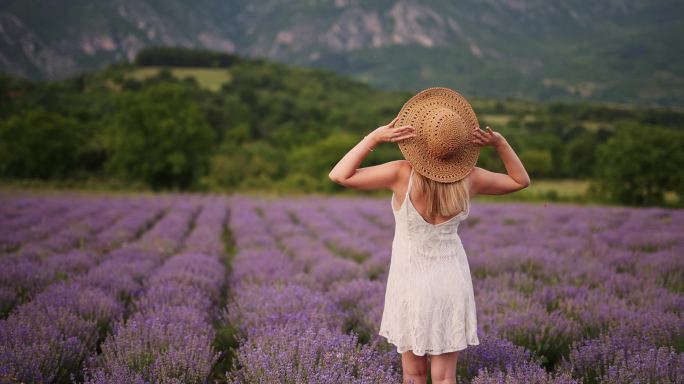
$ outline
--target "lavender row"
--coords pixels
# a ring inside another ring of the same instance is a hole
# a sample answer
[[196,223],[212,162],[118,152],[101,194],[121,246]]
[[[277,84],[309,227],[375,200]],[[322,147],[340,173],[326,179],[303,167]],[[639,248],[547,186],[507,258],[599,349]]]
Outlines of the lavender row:
[[20,208],[17,212],[9,213],[0,221],[0,251],[9,252],[53,234],[62,228],[74,223],[78,223],[86,215],[93,210],[93,204],[83,204],[82,198],[33,198],[30,205],[24,207],[24,201],[11,199],[6,202],[9,207],[17,204]]
[[376,383],[399,382],[400,378],[391,362],[389,353],[380,351],[372,345],[359,344],[357,334],[344,332],[344,312],[338,303],[322,289],[330,284],[330,270],[321,267],[339,260],[357,265],[352,261],[343,259],[334,255],[304,227],[292,220],[287,204],[255,201],[237,195],[233,199],[230,226],[237,244],[237,253],[234,259],[231,286],[232,297],[225,314],[226,321],[238,327],[240,344],[232,371],[227,373],[228,382],[235,383],[287,382],[333,383]]
[[[115,203],[104,200],[95,200],[77,206],[61,215],[62,224],[51,229],[49,233],[38,239],[34,239],[21,245],[17,250],[4,256],[4,260],[39,260],[49,255],[84,245],[85,241],[99,231],[108,227],[125,212],[131,204],[124,202]],[[51,220],[57,221],[56,217]]]
[[174,243],[178,248],[197,211],[197,204],[191,201],[170,202],[172,209],[136,241],[112,252],[105,256],[105,261],[85,274],[66,282],[51,285],[31,302],[20,306],[6,319],[0,322],[0,378],[28,382],[65,382],[73,373],[78,377],[84,358],[92,354],[111,326],[125,316],[131,301],[144,292],[144,280],[157,269],[172,252],[169,248],[159,248],[159,243],[169,247]]
[[[58,281],[63,281],[86,272],[101,262],[105,256],[105,252],[123,244],[127,240],[134,240],[138,233],[145,230],[147,226],[162,214],[165,206],[158,204],[148,204],[146,210],[140,210],[141,202],[114,201],[105,207],[100,204],[95,205],[101,213],[90,215],[78,226],[73,229],[59,232],[67,239],[62,244],[79,240],[80,247],[65,252],[51,253],[41,256],[42,252],[30,252],[30,245],[15,254],[3,256],[0,260],[0,312],[6,314],[15,306],[30,299],[47,286]],[[118,236],[111,237],[114,230]],[[44,244],[38,247],[45,249]]]
[[3,205],[0,205],[0,228],[4,234],[17,231],[28,228],[41,222],[45,216],[49,216],[58,215],[66,211],[71,206],[78,202],[71,199],[57,199],[46,197],[20,197],[8,195],[9,196],[2,196]]
[[317,205],[305,204],[292,205],[296,215],[301,218],[302,224],[324,244],[333,251],[336,255],[354,262],[363,268],[364,275],[372,279],[385,280],[391,255],[392,231],[388,228],[383,229],[381,235],[376,232],[380,230],[376,224],[357,216],[356,211],[345,200],[335,201],[335,205],[321,202]]
[[[179,252],[170,258],[144,282],[144,292],[134,301],[132,315],[126,319],[120,319],[101,347],[101,355],[92,355],[84,371],[85,383],[204,383],[219,355],[212,345],[215,335],[212,325],[213,311],[219,301],[221,290],[225,283],[225,269],[221,261],[222,249],[221,230],[226,219],[227,210],[223,200],[213,199],[204,203],[203,208]],[[163,247],[169,244],[165,241],[156,244]]]

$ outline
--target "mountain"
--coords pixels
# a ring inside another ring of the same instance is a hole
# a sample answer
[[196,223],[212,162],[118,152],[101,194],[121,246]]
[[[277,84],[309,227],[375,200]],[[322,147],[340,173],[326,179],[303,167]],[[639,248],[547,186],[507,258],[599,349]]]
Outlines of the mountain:
[[677,48],[684,33],[684,2],[677,0],[491,0],[431,1],[397,0],[357,1],[352,0],[306,1],[263,0],[257,1],[183,0],[0,0],[0,71],[34,79],[61,79],[82,71],[100,68],[113,61],[132,60],[142,47],[162,45],[205,48],[298,65],[331,69],[383,89],[417,90],[434,85],[450,86],[467,95],[499,98],[516,97],[540,100],[590,100],[659,106],[684,106],[684,52]]

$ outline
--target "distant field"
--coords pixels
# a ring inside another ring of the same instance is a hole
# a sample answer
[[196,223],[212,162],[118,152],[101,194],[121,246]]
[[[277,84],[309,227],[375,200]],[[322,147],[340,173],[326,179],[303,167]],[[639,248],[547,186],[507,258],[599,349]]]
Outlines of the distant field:
[[[558,201],[572,201],[579,202],[587,199],[587,192],[590,182],[583,180],[564,179],[566,180],[535,180],[530,187],[512,194],[500,196],[477,196],[477,199],[488,199],[514,201],[518,200],[525,201],[547,201],[549,196],[555,194]],[[81,193],[111,192],[124,193],[128,190],[138,192],[145,192],[144,188],[132,186],[128,188],[124,185],[110,184],[106,182],[82,182],[63,182],[20,181],[16,182],[6,182],[0,183],[0,191],[21,191],[25,193],[31,191],[38,193],[43,192],[59,193],[66,190],[77,191]],[[243,192],[256,195],[282,195],[276,190],[256,190]],[[342,190],[339,195],[358,195],[364,193],[351,189]],[[374,196],[385,196],[388,192],[384,190],[370,191],[366,194]],[[296,195],[303,194],[311,194],[311,191],[302,190],[297,193],[287,193]],[[230,192],[228,191],[216,191],[220,192]]]
[[493,200],[504,198],[508,200],[523,200],[528,201],[532,200],[543,201],[549,200],[566,201],[585,201],[589,199],[587,193],[591,182],[587,180],[581,180],[565,179],[563,180],[534,180],[532,184],[527,188],[517,192],[508,195],[498,196],[485,196],[481,195],[476,197],[478,199],[488,200],[495,199]]
[[[483,201],[494,201],[557,202],[569,202],[583,204],[603,204],[607,203],[589,194],[591,182],[587,180],[564,179],[554,180],[535,179],[532,185],[525,189],[511,194],[503,195],[477,195],[474,200]],[[149,194],[155,193],[141,185],[128,185],[102,181],[82,181],[47,182],[36,180],[28,180],[24,181],[0,182],[0,191],[27,194],[57,194],[68,191],[86,195],[99,195],[135,193]],[[283,192],[276,189],[266,190],[240,190],[240,193],[254,196],[273,197],[287,195],[315,195],[324,196],[329,194],[304,190]],[[380,198],[389,196],[387,190],[380,190],[363,192],[351,189],[345,189],[336,194],[340,196],[366,197],[376,197]],[[667,206],[676,207],[679,203],[680,197],[674,192],[668,192],[665,197]],[[214,190],[210,192],[225,193],[235,192],[228,190]]]
[[[195,78],[200,86],[211,91],[218,91],[223,83],[231,80],[231,74],[226,68],[188,68],[174,67],[170,69],[173,75],[180,79],[187,77],[191,77]],[[142,80],[156,75],[162,67],[143,67],[134,70],[127,75],[130,77],[138,80]]]
[[491,114],[485,114],[481,116],[481,120],[485,120],[488,124],[491,124],[495,126],[503,126],[508,124],[511,119],[511,116],[506,114],[499,115]]
[[[585,180],[566,179],[556,180],[541,180],[535,179],[529,187],[520,191],[511,194],[494,196],[490,195],[479,195],[474,198],[477,200],[487,201],[494,200],[519,201],[528,201],[545,202],[550,201],[565,202],[588,203],[605,203],[590,194],[591,180]],[[674,206],[679,203],[680,197],[673,191],[665,193],[665,201],[668,206]]]

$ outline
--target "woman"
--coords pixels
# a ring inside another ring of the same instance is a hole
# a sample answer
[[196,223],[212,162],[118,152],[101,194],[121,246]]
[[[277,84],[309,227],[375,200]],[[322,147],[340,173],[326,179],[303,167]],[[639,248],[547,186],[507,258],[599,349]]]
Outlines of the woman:
[[[484,132],[479,128],[474,112],[463,96],[449,88],[433,87],[422,91],[407,101],[397,117],[388,124],[379,127],[366,136],[339,161],[329,174],[331,180],[343,186],[363,190],[388,188],[393,191],[391,206],[395,216],[396,227],[380,334],[397,347],[402,356],[404,382],[418,384],[427,382],[427,355],[430,354],[430,370],[433,383],[456,383],[456,368],[458,351],[479,343],[476,330],[475,305],[469,267],[463,247],[457,232],[459,223],[468,216],[471,198],[478,194],[500,195],[517,191],[530,185],[530,179],[521,161],[503,136],[489,127]],[[358,169],[367,153],[383,142],[398,143],[406,159]],[[504,163],[508,174],[495,173],[475,166],[480,147],[493,146]],[[410,124],[397,123],[400,119]]]

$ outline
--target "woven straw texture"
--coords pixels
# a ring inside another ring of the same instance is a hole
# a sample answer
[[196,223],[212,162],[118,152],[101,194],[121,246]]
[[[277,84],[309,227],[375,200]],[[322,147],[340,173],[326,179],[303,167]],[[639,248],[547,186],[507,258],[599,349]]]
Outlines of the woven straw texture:
[[477,162],[480,152],[480,147],[471,141],[472,137],[472,130],[479,125],[475,112],[463,95],[451,89],[443,87],[430,87],[421,91],[409,99],[400,110],[398,119],[394,126],[412,125],[415,129],[416,136],[403,140],[398,143],[401,152],[417,171],[427,178],[441,182],[455,182],[467,176]]

